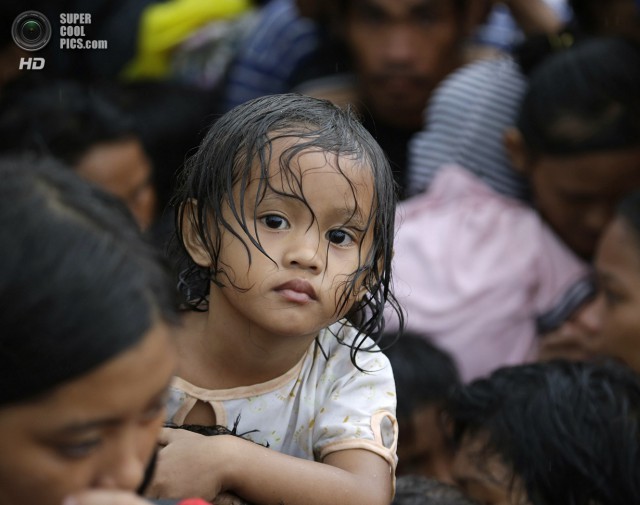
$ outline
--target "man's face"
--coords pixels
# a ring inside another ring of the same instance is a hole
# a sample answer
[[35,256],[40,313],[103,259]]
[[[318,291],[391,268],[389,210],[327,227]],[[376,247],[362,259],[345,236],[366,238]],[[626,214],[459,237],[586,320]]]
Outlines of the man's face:
[[531,164],[529,168],[531,183],[537,208],[554,230],[572,250],[585,259],[592,259],[598,241],[604,229],[614,215],[616,204],[629,192],[640,187],[640,149],[633,148],[561,157],[541,157]]
[[422,125],[423,111],[432,92],[442,79],[461,63],[461,44],[465,35],[463,17],[454,0],[352,0],[347,12],[346,25],[346,38],[354,58],[362,97],[375,118],[393,126],[408,129],[419,129]]

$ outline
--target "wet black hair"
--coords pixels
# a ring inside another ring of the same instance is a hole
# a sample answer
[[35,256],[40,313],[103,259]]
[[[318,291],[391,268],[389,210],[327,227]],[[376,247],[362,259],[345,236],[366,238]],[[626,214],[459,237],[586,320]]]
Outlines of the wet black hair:
[[640,46],[623,39],[611,37],[586,40],[568,49],[549,56],[531,72],[528,89],[523,99],[516,124],[522,134],[530,155],[568,156],[597,151],[640,147]]
[[478,453],[478,464],[482,465],[486,457],[498,456],[512,473],[512,477],[520,480],[532,505],[566,504],[579,505],[615,505],[640,502],[640,380],[633,371],[617,363],[593,363],[556,361],[503,368],[492,373],[490,377],[476,380],[455,393],[448,408],[454,427],[454,442],[459,445],[463,440],[477,440],[485,445]]
[[[322,151],[341,172],[341,159],[348,158],[354,161],[372,176],[374,191],[372,209],[354,209],[369,218],[364,227],[372,231],[373,243],[370,251],[361,251],[360,267],[348,277],[335,314],[343,312],[362,280],[368,291],[349,312],[346,320],[359,331],[351,351],[352,362],[367,335],[377,341],[385,327],[383,309],[387,301],[403,317],[390,289],[391,264],[397,189],[387,160],[381,148],[349,109],[345,111],[328,101],[295,94],[263,96],[237,106],[216,121],[204,139],[195,155],[189,159],[175,198],[176,212],[176,240],[180,286],[192,309],[206,304],[210,281],[222,286],[227,280],[221,278],[219,260],[222,232],[230,232],[243,242],[250,262],[251,258],[249,243],[268,257],[255,234],[256,217],[245,214],[243,207],[247,185],[257,167],[260,177],[256,200],[252,205],[257,206],[266,189],[282,193],[270,185],[269,166],[272,160],[272,146],[275,141],[293,139],[295,144],[284,150],[278,161],[287,195],[307,205],[299,177],[290,166],[292,160],[300,153],[309,149]],[[198,240],[207,250],[211,260],[211,268],[202,268],[192,260],[184,244],[184,228],[191,222]],[[223,210],[228,205],[234,219],[244,232],[243,236],[238,236],[223,215]],[[231,196],[239,187],[240,203],[234,202]],[[354,195],[359,191],[349,181]],[[197,202],[197,206],[185,204],[191,201]]]
[[397,417],[408,419],[416,409],[424,406],[444,404],[450,393],[461,384],[459,373],[453,359],[448,353],[434,345],[425,338],[412,332],[406,332],[389,347],[383,347],[383,351],[392,365],[396,387],[397,403]]
[[81,376],[141,341],[145,333],[159,320],[177,325],[178,317],[175,290],[158,254],[140,236],[132,216],[120,201],[80,178],[70,170],[47,158],[36,161],[19,158],[2,158],[0,162],[0,331],[0,406],[31,400],[66,382]]
[[17,155],[29,153],[39,156],[52,156],[72,168],[93,147],[98,144],[115,142],[137,138],[134,120],[96,88],[73,81],[61,80],[49,80],[29,86],[16,88],[3,95],[0,105],[0,153]]

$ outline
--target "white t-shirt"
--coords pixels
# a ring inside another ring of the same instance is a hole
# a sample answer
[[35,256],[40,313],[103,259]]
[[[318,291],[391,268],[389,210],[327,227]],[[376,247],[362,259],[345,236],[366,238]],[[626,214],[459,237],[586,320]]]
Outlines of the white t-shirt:
[[356,330],[339,321],[321,332],[298,363],[283,375],[265,383],[223,390],[209,390],[198,387],[180,378],[175,378],[171,388],[168,409],[168,422],[177,425],[183,424],[186,417],[198,400],[209,404],[215,412],[217,424],[231,428],[239,416],[238,434],[246,433],[245,438],[289,455],[309,460],[322,461],[329,453],[349,449],[364,449],[375,453],[384,458],[395,472],[398,430],[395,416],[396,404],[395,385],[390,363],[384,354],[375,347],[370,351],[365,350],[374,344],[368,337],[357,355],[357,363],[365,372],[358,370],[351,361],[349,343],[354,341]]

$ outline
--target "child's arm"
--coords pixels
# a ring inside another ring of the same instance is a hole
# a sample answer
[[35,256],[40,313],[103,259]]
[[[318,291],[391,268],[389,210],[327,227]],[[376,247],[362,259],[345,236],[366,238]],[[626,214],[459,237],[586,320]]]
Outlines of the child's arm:
[[227,435],[207,437],[179,430],[165,429],[161,439],[167,446],[159,452],[157,475],[150,489],[150,496],[168,497],[199,496],[212,501],[218,493],[226,491],[231,492],[256,505],[327,505],[333,503],[343,505],[389,505],[392,497],[392,475],[389,463],[375,453],[360,449],[350,449],[331,453],[320,463],[289,456],[237,437]]

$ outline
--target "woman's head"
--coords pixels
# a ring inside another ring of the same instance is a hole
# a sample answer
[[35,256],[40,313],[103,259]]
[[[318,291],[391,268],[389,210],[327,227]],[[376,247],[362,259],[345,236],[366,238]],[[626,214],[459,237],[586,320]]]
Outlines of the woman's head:
[[566,243],[583,258],[591,258],[600,234],[612,216],[617,203],[629,190],[640,186],[640,58],[640,48],[624,40],[611,38],[588,41],[548,58],[533,71],[517,122],[519,134],[511,138],[509,144],[515,165],[530,178],[534,200],[540,212]]
[[[329,324],[346,314],[360,313],[362,317],[352,319],[359,329],[375,337],[382,327],[382,308],[388,297],[396,192],[387,160],[377,143],[350,112],[339,109],[327,101],[296,95],[274,95],[251,101],[231,111],[217,121],[188,165],[176,202],[179,207],[177,220],[178,240],[187,267],[183,280],[191,301],[206,298],[209,283],[252,296],[254,286],[269,283],[268,276],[283,276],[293,268],[303,273],[303,282],[310,281],[315,290],[335,290]],[[304,243],[308,246],[308,258],[291,260],[289,242],[297,247]],[[229,238],[238,247],[236,257],[228,260]],[[263,269],[248,281],[245,277],[247,271]],[[327,282],[315,283],[318,278],[328,278]],[[319,292],[317,302],[324,294]]]
[[625,198],[621,203],[616,217],[606,229],[598,246],[595,262],[597,273],[599,296],[591,309],[596,311],[601,322],[596,342],[596,351],[623,361],[640,373],[640,192],[634,192]]
[[0,279],[0,384],[0,503],[57,504],[70,492],[99,487],[134,489],[141,484],[143,471],[151,456],[162,420],[163,398],[175,364],[168,330],[177,320],[172,291],[157,257],[139,236],[132,217],[118,200],[80,180],[77,176],[46,159],[36,163],[16,159],[0,161]]
[[72,168],[83,177],[122,199],[127,205],[142,228],[147,229],[155,218],[155,192],[152,167],[142,144],[133,119],[99,91],[71,81],[48,81],[32,87],[16,89],[6,95],[0,103],[0,151],[4,153],[17,154],[29,153],[38,156],[52,156]]

